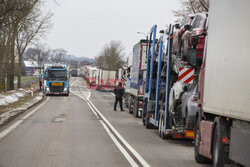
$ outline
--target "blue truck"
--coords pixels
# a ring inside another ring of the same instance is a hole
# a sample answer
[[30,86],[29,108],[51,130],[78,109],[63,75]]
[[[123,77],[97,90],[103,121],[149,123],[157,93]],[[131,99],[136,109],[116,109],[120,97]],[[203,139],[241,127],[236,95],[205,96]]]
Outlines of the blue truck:
[[142,116],[143,98],[144,92],[144,88],[143,81],[145,78],[144,74],[146,70],[146,56],[147,40],[143,39],[138,42],[138,43],[134,45],[132,54],[130,55],[128,63],[128,73],[126,86],[126,96],[127,102],[126,102],[129,109],[129,112],[135,116],[136,117],[140,117]]
[[43,91],[46,96],[49,95],[64,95],[68,96],[69,95],[69,91],[70,85],[69,86],[70,76],[70,69],[69,65],[61,64],[48,64],[44,66],[43,81]]

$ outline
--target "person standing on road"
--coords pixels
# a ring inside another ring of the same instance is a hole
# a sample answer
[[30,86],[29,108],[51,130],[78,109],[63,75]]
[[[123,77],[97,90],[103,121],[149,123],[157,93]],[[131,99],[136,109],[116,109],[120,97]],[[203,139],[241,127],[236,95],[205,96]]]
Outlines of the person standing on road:
[[123,89],[122,84],[123,83],[119,82],[117,88],[116,86],[114,90],[115,96],[114,111],[116,111],[116,107],[118,102],[119,102],[121,111],[125,111],[123,110],[122,99],[124,92],[124,87]]
[[41,78],[39,81],[40,91],[42,91],[42,83]]

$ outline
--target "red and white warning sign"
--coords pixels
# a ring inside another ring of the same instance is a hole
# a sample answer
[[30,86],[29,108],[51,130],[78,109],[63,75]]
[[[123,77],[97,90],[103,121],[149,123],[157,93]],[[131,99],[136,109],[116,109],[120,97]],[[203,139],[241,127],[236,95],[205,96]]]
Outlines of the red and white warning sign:
[[179,70],[178,82],[189,84],[192,84],[193,83],[194,73],[194,68],[188,68],[180,67]]

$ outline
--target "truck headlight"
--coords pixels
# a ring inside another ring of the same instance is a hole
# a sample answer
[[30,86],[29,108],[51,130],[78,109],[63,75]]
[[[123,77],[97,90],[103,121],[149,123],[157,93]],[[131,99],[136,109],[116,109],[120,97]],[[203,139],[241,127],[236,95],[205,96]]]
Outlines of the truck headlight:
[[46,86],[46,92],[49,92],[50,91],[48,86],[47,88]]
[[64,90],[64,92],[67,92],[68,91],[68,87],[65,87]]

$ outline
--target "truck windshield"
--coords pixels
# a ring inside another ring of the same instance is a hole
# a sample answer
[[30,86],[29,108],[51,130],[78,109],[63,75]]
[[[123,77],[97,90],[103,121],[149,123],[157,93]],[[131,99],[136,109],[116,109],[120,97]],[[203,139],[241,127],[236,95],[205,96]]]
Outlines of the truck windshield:
[[47,79],[65,80],[67,79],[67,74],[66,70],[48,70],[47,77]]

